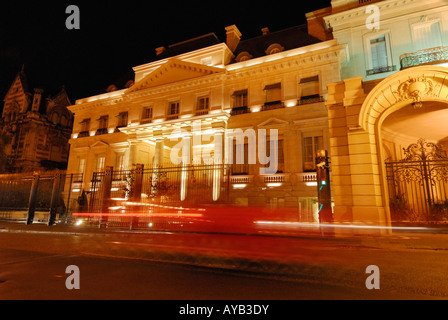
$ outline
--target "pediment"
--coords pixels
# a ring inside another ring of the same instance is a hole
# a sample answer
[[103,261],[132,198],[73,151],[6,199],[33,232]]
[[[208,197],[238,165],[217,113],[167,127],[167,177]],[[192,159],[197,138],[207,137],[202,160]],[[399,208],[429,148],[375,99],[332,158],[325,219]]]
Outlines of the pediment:
[[267,128],[265,129],[275,128],[279,128],[289,126],[289,122],[287,121],[275,118],[271,118],[259,124],[257,127],[260,129]]
[[108,147],[109,145],[109,144],[101,140],[96,142],[89,147],[94,148]]
[[155,70],[146,76],[140,81],[130,88],[127,92],[133,92],[176,82],[197,78],[223,72],[223,69],[203,65],[199,64],[182,61],[178,59],[172,58]]

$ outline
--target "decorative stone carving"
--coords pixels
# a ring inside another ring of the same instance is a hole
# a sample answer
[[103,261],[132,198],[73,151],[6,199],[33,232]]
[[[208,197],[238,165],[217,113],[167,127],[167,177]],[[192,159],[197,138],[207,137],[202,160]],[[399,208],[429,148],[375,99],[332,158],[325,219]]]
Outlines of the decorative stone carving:
[[436,88],[433,82],[429,79],[422,77],[418,78],[414,78],[400,84],[397,90],[393,93],[398,96],[398,101],[402,101],[413,100],[413,105],[414,109],[420,109],[422,106],[422,98],[429,96],[435,96]]

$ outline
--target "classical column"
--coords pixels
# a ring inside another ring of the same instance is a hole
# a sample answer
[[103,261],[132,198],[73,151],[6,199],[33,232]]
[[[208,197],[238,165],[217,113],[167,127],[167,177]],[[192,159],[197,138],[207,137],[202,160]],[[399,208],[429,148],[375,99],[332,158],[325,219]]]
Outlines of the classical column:
[[156,145],[154,158],[153,165],[152,186],[152,194],[156,193],[157,191],[157,185],[159,177],[159,172],[160,168],[163,164],[163,157],[164,141],[163,137],[158,137],[156,141]]
[[223,142],[224,134],[223,130],[215,131],[214,138],[214,159],[213,182],[213,201],[218,201],[220,197],[221,186],[222,178],[222,174],[224,158],[223,147]]
[[188,166],[190,165],[190,161],[191,135],[184,135],[183,138],[182,159],[181,185],[180,194],[180,200],[183,201],[186,199],[188,186]]

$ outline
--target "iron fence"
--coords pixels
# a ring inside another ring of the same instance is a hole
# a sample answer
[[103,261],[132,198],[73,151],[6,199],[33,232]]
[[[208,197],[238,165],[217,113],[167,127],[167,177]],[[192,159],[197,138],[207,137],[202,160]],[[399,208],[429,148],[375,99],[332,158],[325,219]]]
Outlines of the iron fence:
[[61,219],[67,219],[70,213],[70,208],[68,205],[73,197],[72,191],[75,181],[82,180],[82,174],[73,174],[67,175],[65,171],[55,171],[53,172],[43,172],[12,174],[0,175],[0,219],[7,220],[27,221],[29,224],[33,223],[34,219],[48,222],[51,225],[55,223],[57,216]]
[[[176,218],[172,222],[169,217],[172,213],[183,213],[199,206],[216,205],[228,203],[229,199],[229,181],[230,165],[203,165],[159,166],[148,168],[139,165],[131,170],[123,170],[115,171],[110,167],[103,172],[94,173],[90,186],[90,190],[79,206],[79,211],[74,215],[87,218],[88,223],[103,225],[110,227],[126,227],[133,228],[146,227],[154,221],[154,216],[160,215],[164,217],[165,223],[179,223],[179,217],[175,214]],[[191,219],[191,215],[182,215]]]

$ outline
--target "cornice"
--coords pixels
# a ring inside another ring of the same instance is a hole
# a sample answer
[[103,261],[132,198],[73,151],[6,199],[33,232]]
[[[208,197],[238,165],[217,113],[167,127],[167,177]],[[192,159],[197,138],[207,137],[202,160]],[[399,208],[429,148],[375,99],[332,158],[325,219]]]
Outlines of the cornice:
[[[381,13],[381,19],[383,23],[388,20],[402,16],[404,14],[408,17],[411,15],[416,15],[423,14],[419,7],[423,7],[424,11],[433,9],[442,6],[446,6],[446,3],[439,0],[431,0],[427,1],[417,0],[388,0],[384,1],[372,3],[379,8]],[[345,29],[343,26],[348,24],[357,27],[365,27],[365,21],[370,16],[366,12],[367,5],[340,12],[324,17],[326,24],[332,27],[336,33]]]
[[227,80],[233,80],[253,75],[266,74],[273,72],[278,72],[292,68],[314,67],[318,65],[332,63],[336,61],[339,62],[348,58],[348,52],[347,45],[336,45],[323,49],[304,53],[292,56],[286,56],[282,58],[271,61],[261,62],[254,64],[248,64],[238,68],[231,68],[227,75]]
[[331,40],[326,42],[302,48],[292,50],[273,55],[247,61],[247,63],[241,63],[229,65],[222,69],[221,73],[207,75],[196,78],[184,80],[136,91],[123,90],[112,93],[110,97],[103,97],[108,94],[78,100],[76,104],[67,108],[74,113],[92,108],[113,106],[125,102],[131,101],[138,98],[165,93],[178,90],[191,89],[195,87],[207,85],[218,85],[226,81],[230,81],[255,75],[266,74],[277,72],[286,71],[291,68],[295,68],[311,66],[315,66],[328,63],[340,62],[348,58],[347,44],[339,45],[336,40]]

